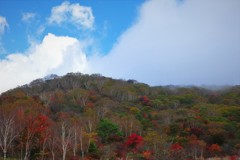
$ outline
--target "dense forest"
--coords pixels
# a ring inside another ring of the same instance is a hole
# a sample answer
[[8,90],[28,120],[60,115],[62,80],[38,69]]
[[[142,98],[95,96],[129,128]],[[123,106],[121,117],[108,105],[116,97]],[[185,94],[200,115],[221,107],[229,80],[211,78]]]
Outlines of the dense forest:
[[221,89],[213,90],[197,87],[189,87],[167,86],[151,87],[146,84],[140,83],[134,80],[117,80],[96,74],[91,75],[87,75],[79,73],[70,73],[61,77],[56,75],[52,75],[47,78],[35,80],[29,84],[13,89],[1,94],[0,99],[0,148],[2,159],[40,160],[91,160],[95,159],[110,160],[123,160],[127,159],[140,160],[188,160],[205,159],[211,157],[228,157],[229,160],[236,160],[240,155],[240,86],[225,87]]

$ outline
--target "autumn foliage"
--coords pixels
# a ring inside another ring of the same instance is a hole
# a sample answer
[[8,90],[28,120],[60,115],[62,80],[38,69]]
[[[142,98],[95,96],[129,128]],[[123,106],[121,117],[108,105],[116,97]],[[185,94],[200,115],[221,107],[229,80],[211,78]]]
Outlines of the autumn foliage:
[[144,150],[142,154],[143,156],[146,160],[147,160],[151,158],[152,154],[153,153],[149,150],[145,150],[145,152]]
[[150,99],[146,96],[141,96],[139,99],[142,104],[145,105],[150,105]]
[[173,151],[179,151],[183,149],[183,148],[180,144],[176,143],[174,145],[173,143],[170,147],[170,150]]
[[134,133],[132,134],[128,137],[128,138],[126,142],[126,144],[128,147],[135,148],[140,145],[142,144],[143,140],[144,139],[140,136]]
[[217,144],[213,144],[209,147],[209,151],[214,154],[220,153],[222,150],[222,148]]
[[169,86],[151,87],[142,83],[120,80],[116,80],[98,75],[86,75],[78,73],[69,73],[71,74],[51,80],[45,81],[41,81],[17,88],[0,95],[0,154],[3,160],[9,159],[36,160],[45,160],[50,159],[54,160],[105,159],[162,160],[189,160],[219,158],[226,157],[231,160],[237,160],[240,155],[239,151],[240,147],[240,86],[229,87],[227,90],[212,91],[207,89],[195,87],[181,87]]

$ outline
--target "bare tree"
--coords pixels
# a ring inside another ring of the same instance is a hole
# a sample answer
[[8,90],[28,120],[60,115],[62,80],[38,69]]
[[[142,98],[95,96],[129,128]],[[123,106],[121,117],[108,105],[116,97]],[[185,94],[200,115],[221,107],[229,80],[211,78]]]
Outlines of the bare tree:
[[60,143],[60,138],[58,132],[58,130],[56,130],[55,126],[52,126],[49,131],[50,133],[50,135],[48,141],[47,140],[48,147],[51,153],[52,159],[53,160],[55,160],[56,153],[59,152],[59,145],[61,142]]
[[61,129],[61,137],[62,153],[63,153],[62,156],[62,160],[65,160],[66,158],[66,154],[70,144],[71,138],[71,134],[72,136],[71,130],[69,126],[66,122],[62,122]]
[[6,160],[7,154],[7,152],[11,145],[14,139],[18,136],[17,132],[15,128],[15,124],[14,117],[13,115],[0,115],[0,146],[3,152],[4,160]]

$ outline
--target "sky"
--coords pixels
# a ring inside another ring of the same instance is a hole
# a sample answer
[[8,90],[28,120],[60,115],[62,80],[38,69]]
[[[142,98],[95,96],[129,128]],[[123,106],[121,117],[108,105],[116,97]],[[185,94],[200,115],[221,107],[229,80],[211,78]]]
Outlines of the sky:
[[76,0],[62,1],[58,0],[44,1],[36,1],[0,0],[0,93],[28,83],[35,79],[51,74],[63,75],[70,72],[79,72],[87,74],[98,73],[104,76],[123,79],[134,79],[152,86],[157,85],[240,85],[240,0],[234,0],[145,0],[125,0],[121,1],[115,0],[111,1],[101,0]]

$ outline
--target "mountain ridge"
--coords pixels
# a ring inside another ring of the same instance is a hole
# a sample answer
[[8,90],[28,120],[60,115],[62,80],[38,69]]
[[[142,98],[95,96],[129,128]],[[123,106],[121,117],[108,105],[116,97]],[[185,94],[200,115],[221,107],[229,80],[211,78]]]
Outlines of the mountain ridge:
[[[74,73],[73,72],[69,73],[66,73],[68,74],[61,76],[56,75],[58,74],[50,74],[42,78],[39,78],[32,81],[28,84],[27,84],[14,88],[2,93],[3,94],[9,92],[9,91],[22,88],[22,89],[31,88],[35,88],[33,87],[44,85],[44,83],[47,83],[52,80],[60,79],[68,77],[89,77],[84,79],[86,79],[96,78],[109,79],[125,82],[131,84],[141,84],[149,86],[151,88],[162,87],[170,89],[185,88],[194,88],[205,89],[211,91],[222,91],[230,89],[236,87],[240,86],[238,85],[233,86],[227,85],[220,86],[216,85],[203,85],[199,86],[191,85],[170,85],[160,86],[162,85],[156,86],[150,86],[147,84],[139,82],[133,79],[126,80],[120,79],[115,79],[108,77],[103,76],[99,74],[93,74],[91,75],[87,74],[83,74],[79,72]],[[65,87],[63,86],[62,86],[63,88]],[[77,87],[79,87],[78,85]]]

